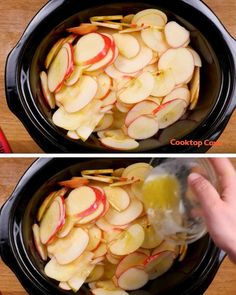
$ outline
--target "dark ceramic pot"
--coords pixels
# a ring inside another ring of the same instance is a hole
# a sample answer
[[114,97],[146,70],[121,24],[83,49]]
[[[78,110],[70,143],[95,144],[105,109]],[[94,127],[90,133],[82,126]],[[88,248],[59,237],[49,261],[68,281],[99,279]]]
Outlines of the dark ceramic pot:
[[[97,160],[85,159],[62,158],[58,159],[42,159],[35,161],[22,177],[9,199],[2,207],[0,213],[0,254],[3,261],[10,267],[29,294],[36,295],[50,295],[55,294],[60,295],[73,293],[63,291],[57,287],[58,283],[46,277],[43,271],[44,263],[40,258],[34,246],[32,234],[32,225],[39,205],[44,197],[51,191],[58,188],[57,182],[63,179],[67,179],[78,174],[84,169],[109,168],[116,168],[125,167],[133,163],[141,161],[138,159],[103,159]],[[176,262],[168,272],[155,280],[149,282],[141,290],[130,292],[130,295],[200,295],[205,291],[213,279],[226,253],[219,250],[207,235],[196,242],[190,245],[185,259],[181,262]],[[89,294],[88,288],[85,284],[77,294],[82,295]],[[150,159],[142,159],[142,161],[149,162]]]

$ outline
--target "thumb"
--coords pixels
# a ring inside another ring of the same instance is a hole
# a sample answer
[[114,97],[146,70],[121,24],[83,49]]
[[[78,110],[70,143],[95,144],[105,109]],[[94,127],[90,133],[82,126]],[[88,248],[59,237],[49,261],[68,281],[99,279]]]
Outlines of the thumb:
[[209,181],[199,174],[195,173],[191,173],[188,178],[188,183],[193,192],[196,196],[199,201],[202,208],[205,214],[208,215],[211,213],[215,214],[214,213],[214,208],[218,205],[220,201],[220,197],[218,193],[214,187]]

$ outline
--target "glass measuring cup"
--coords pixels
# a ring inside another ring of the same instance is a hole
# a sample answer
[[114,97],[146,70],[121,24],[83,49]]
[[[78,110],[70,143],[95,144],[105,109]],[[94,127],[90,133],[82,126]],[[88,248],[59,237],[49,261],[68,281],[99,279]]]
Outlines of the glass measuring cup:
[[188,185],[187,179],[189,174],[192,172],[196,172],[201,174],[205,177],[217,188],[217,177],[211,163],[206,159],[181,158],[173,159],[164,159],[160,164],[160,159],[154,159],[150,163],[153,168],[147,176],[143,185],[143,200],[147,213],[149,221],[152,225],[157,233],[167,240],[173,241],[177,244],[192,243],[201,238],[207,231],[204,220],[200,213],[201,211],[200,204]]

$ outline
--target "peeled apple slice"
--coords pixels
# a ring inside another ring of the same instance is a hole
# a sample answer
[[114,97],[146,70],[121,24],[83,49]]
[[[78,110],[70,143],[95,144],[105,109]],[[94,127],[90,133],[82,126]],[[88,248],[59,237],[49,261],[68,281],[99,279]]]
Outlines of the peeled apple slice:
[[[166,14],[161,11],[162,10],[154,9],[147,9],[143,10],[134,15],[132,19],[132,24],[136,24],[140,18],[142,19],[143,17],[150,16],[150,14],[152,18],[155,18],[155,15],[160,16],[161,16],[164,22],[164,26],[167,22],[167,18]],[[158,20],[159,22],[159,19]]]
[[182,87],[180,87],[175,89],[170,93],[163,99],[162,103],[165,103],[169,101],[173,100],[177,98],[179,99],[183,99],[185,101],[188,106],[190,102],[190,90],[189,92],[188,88]]
[[42,259],[42,260],[46,261],[47,259],[47,250],[45,246],[46,245],[43,245],[40,239],[40,230],[38,225],[36,224],[35,223],[32,227],[34,240],[35,246],[37,250],[38,253]]
[[109,250],[110,250],[112,254],[119,255],[126,255],[131,253],[137,250],[142,244],[144,240],[144,231],[142,227],[138,224],[133,224],[135,225],[132,225],[126,230],[117,237],[116,241],[112,242],[110,245]]
[[200,57],[198,53],[194,50],[193,49],[188,47],[188,49],[192,54],[194,59],[194,63],[196,67],[202,67],[202,62]]
[[59,39],[53,46],[50,50],[48,54],[47,55],[45,62],[45,68],[48,69],[52,61],[57,54],[61,48],[63,44],[64,40],[63,38],[61,39]]
[[192,80],[190,82],[190,110],[193,110],[196,106],[199,98],[200,90],[200,68],[198,67],[196,67],[194,73]]
[[55,108],[55,98],[53,94],[49,91],[48,86],[48,77],[46,73],[47,72],[42,71],[40,74],[41,85],[43,94],[45,99],[46,99],[46,101],[52,110],[53,109]]
[[159,62],[158,63],[159,70],[163,71],[170,70],[172,71],[175,81],[176,85],[178,85],[186,82],[192,77],[194,70],[194,61],[193,56],[189,50],[185,48],[179,48],[175,49],[170,49],[165,52],[160,58]]
[[190,36],[190,32],[180,25],[174,21],[170,21],[172,22],[167,23],[164,30],[167,43],[172,47],[175,48],[181,47],[182,46],[189,40]]
[[173,74],[171,70],[166,70],[161,72],[156,75],[154,75],[154,85],[151,95],[157,97],[161,97],[165,96],[171,92],[174,89],[175,85],[175,79]]
[[128,290],[136,290],[144,286],[148,281],[149,280],[148,275],[143,269],[141,269],[133,267],[124,272],[119,278],[118,281],[118,286],[123,289]]
[[123,34],[115,33],[117,34],[113,34],[113,36],[115,40],[116,46],[117,46],[120,53],[120,54],[129,59],[134,57],[138,54],[140,50],[140,46],[139,43],[135,37],[129,34]]
[[161,129],[163,129],[169,126],[180,119],[182,117],[186,110],[187,106],[186,101],[182,99],[174,99],[174,100],[167,102],[159,106],[157,110],[155,112],[155,116],[158,122],[160,130]]
[[109,94],[112,84],[112,80],[109,76],[104,73],[103,73],[97,76],[98,89],[97,92],[95,96],[95,98],[99,99],[103,99]]
[[130,203],[130,198],[127,192],[123,189],[119,187],[111,188],[113,187],[106,186],[108,187],[104,187],[104,190],[107,198],[112,207],[118,211],[121,211],[126,210]]
[[94,25],[89,23],[81,23],[83,24],[79,24],[81,25],[77,27],[68,28],[67,31],[74,34],[80,35],[84,35],[94,32],[96,32],[98,28]]
[[153,117],[152,116],[142,115],[135,119],[128,127],[127,131],[129,136],[134,139],[141,140],[149,138],[153,136],[157,133],[159,129],[157,120]]
[[110,48],[111,44],[111,42],[109,38],[101,34],[95,33],[90,33],[81,37],[75,46],[74,56],[75,58],[75,63],[78,65],[89,65],[97,62],[103,59],[107,54]]
[[101,241],[102,237],[102,232],[97,226],[93,226],[93,227],[89,229],[88,233],[89,237],[89,241],[88,245],[86,249],[88,251],[92,251],[96,249],[99,245]]
[[76,112],[82,109],[83,108],[95,97],[98,87],[97,83],[92,77],[84,75],[72,86],[70,87],[66,87],[62,88],[62,90],[56,94],[56,100],[64,107],[67,112],[72,113]]
[[119,99],[124,103],[130,104],[137,103],[146,99],[151,93],[153,89],[154,85],[154,79],[152,74],[148,72],[145,72],[142,74],[134,80],[132,80],[129,84],[123,91],[119,93]]
[[68,282],[68,284],[75,293],[78,291],[85,282],[88,276],[91,274],[95,267],[96,266],[90,263],[88,263],[83,265],[82,265],[80,269],[78,269],[78,270]]
[[116,139],[112,137],[103,137],[105,138],[101,138],[100,140],[103,145],[109,148],[117,150],[131,150],[135,149],[139,147],[139,143],[133,139]]
[[48,73],[48,88],[50,92],[53,92],[57,90],[61,85],[65,79],[66,76],[68,72],[67,73],[69,66],[69,57],[68,50],[64,47],[62,47],[52,62],[49,68]]
[[74,261],[68,264],[64,265],[59,264],[55,258],[54,256],[46,265],[44,269],[46,275],[50,278],[54,279],[58,281],[66,281],[70,280],[75,273],[79,270],[83,268],[83,265],[87,265],[91,261],[93,257],[93,253],[89,252],[85,252],[79,257]]
[[149,12],[151,13],[143,14],[142,17],[140,13],[140,17],[136,15],[132,20],[132,23],[136,23],[139,26],[145,25],[158,27],[161,28],[165,26],[165,22],[164,18],[160,15],[155,13]]
[[151,59],[152,61],[153,54],[151,49],[145,46],[141,46],[141,49],[137,56],[136,56],[133,58],[128,59],[120,55],[117,58],[114,63],[114,65],[120,72],[127,73],[127,74],[136,72],[140,70],[150,63]]
[[62,265],[70,263],[80,256],[84,251],[86,248],[89,242],[89,238],[88,233],[84,230],[80,228],[73,228],[69,234],[66,237],[58,239],[50,250],[50,253],[52,253],[56,259],[58,263]]
[[146,46],[147,46],[155,52],[156,52],[160,55],[169,49],[169,45],[166,43],[165,36],[162,31],[160,31],[154,28],[148,28],[141,31],[141,35],[142,39]]

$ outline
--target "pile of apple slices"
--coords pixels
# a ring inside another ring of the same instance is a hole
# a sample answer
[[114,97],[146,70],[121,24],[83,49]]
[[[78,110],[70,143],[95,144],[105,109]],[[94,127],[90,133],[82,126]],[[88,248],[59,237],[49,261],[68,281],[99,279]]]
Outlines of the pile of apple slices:
[[79,26],[67,29],[70,35],[57,41],[48,53],[45,63],[45,70],[40,73],[42,91],[49,106],[53,109],[57,108],[53,115],[52,119],[55,125],[67,130],[67,136],[75,140],[86,141],[92,133],[96,132],[102,145],[117,150],[130,150],[138,148],[140,140],[152,137],[160,130],[169,126],[180,119],[188,110],[192,110],[196,107],[199,96],[201,59],[197,52],[190,47],[190,32],[173,20],[168,22],[167,16],[160,10],[152,9],[146,9],[134,15],[95,16],[90,19],[90,23],[83,23]]
[[139,289],[149,281],[157,278],[169,270],[178,256],[180,261],[184,259],[188,248],[185,243],[180,246],[166,240],[154,230],[148,219],[142,200],[142,183],[152,168],[148,163],[137,163],[124,168],[117,169],[85,170],[81,172],[81,176],[73,177],[72,179],[59,182],[60,189],[49,194],[42,203],[37,213],[37,221],[33,226],[33,235],[36,248],[40,256],[46,263],[44,271],[46,276],[59,282],[59,287],[66,290],[78,291],[84,283],[88,283],[92,293],[96,295],[126,295],[126,291]]

